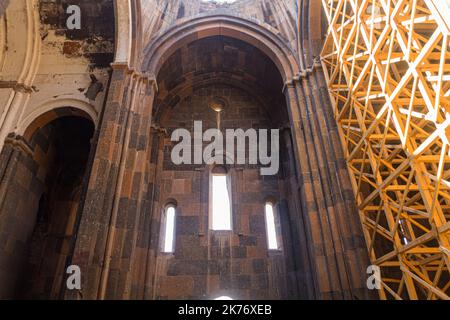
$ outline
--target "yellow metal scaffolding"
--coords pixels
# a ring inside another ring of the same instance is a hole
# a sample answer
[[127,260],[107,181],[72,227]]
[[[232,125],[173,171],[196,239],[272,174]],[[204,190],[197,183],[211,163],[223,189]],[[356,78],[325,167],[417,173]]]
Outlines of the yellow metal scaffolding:
[[366,241],[372,263],[380,267],[382,276],[380,295],[381,299],[449,299],[450,291],[450,147],[450,0],[322,0],[329,26],[328,35],[322,55],[322,62],[351,177]]

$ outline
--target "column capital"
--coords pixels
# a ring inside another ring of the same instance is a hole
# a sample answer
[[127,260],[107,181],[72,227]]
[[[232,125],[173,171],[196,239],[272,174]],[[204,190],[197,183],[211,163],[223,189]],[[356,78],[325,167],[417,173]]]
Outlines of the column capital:
[[129,72],[133,69],[127,64],[129,63],[123,62],[114,62],[110,64],[110,65],[113,70],[122,71],[127,71]]
[[296,84],[300,82],[300,75],[297,75],[292,78],[287,80],[284,85],[282,91],[284,94],[289,89],[295,88]]
[[19,135],[15,133],[11,133],[6,137],[5,141],[5,145],[10,145],[15,149],[22,152],[31,157],[33,156],[34,152],[33,148],[30,145],[23,136]]

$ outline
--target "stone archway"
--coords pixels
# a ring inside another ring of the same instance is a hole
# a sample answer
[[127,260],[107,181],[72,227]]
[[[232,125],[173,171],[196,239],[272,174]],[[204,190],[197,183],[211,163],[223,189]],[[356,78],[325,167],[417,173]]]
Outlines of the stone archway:
[[224,15],[209,15],[204,17],[201,16],[188,21],[182,22],[176,25],[156,36],[154,40],[146,47],[143,53],[143,60],[141,66],[141,70],[153,77],[157,75],[165,60],[178,48],[193,41],[213,36],[225,36],[243,41],[259,49],[272,59],[286,82],[291,81],[298,76],[301,70],[296,54],[273,32],[271,27],[267,25],[261,25],[245,19]]

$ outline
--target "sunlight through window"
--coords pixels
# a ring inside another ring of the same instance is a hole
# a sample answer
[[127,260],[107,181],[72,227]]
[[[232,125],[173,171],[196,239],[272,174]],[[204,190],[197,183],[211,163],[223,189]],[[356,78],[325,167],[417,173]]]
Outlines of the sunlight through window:
[[271,203],[267,203],[266,206],[266,220],[267,232],[268,244],[269,250],[278,250],[279,248],[277,237],[277,236],[274,211],[273,205]]
[[164,246],[164,252],[167,253],[173,253],[174,251],[174,247],[175,225],[175,209],[172,205],[166,209],[165,224]]
[[230,297],[226,296],[222,296],[215,299],[215,300],[219,301],[220,300],[226,301],[227,300],[234,300]]
[[212,229],[218,231],[226,231],[231,230],[231,206],[229,192],[227,184],[227,175],[213,175],[212,180],[212,208],[213,212],[212,217]]

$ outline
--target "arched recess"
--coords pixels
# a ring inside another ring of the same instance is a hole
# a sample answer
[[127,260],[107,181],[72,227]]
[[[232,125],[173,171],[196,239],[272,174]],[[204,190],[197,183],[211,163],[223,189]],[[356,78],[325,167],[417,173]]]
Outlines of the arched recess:
[[301,71],[297,55],[273,30],[270,26],[262,26],[254,22],[241,18],[218,14],[195,18],[191,20],[182,22],[157,36],[155,41],[151,42],[146,48],[143,55],[142,67],[142,71],[147,73],[151,76],[155,77],[166,60],[179,48],[194,41],[214,36],[224,36],[240,40],[256,47],[268,56],[276,65],[285,82],[288,82],[298,76]]
[[[193,123],[200,121],[209,128],[244,130],[257,129],[268,131],[289,125],[288,105],[283,94],[283,86],[298,76],[299,70],[298,62],[292,50],[271,30],[255,23],[239,18],[221,15],[215,15],[182,22],[159,36],[145,51],[142,71],[155,78],[158,88],[153,107],[155,127],[165,129],[169,135],[174,128],[184,128],[192,134],[195,129]],[[225,158],[232,168],[226,178],[231,208],[231,227],[216,228],[210,223],[213,219],[213,184],[211,166],[184,164],[175,167],[170,159],[170,147],[164,139],[156,140],[154,150],[160,150],[161,156],[155,158],[157,193],[161,198],[177,197],[180,212],[179,231],[175,256],[160,255],[148,258],[146,267],[154,273],[148,276],[156,290],[145,293],[145,298],[158,299],[164,296],[173,299],[187,298],[187,292],[169,292],[168,281],[172,281],[177,276],[188,277],[189,256],[198,256],[202,261],[205,252],[211,254],[211,260],[231,271],[235,259],[241,259],[251,264],[256,264],[260,276],[274,279],[270,285],[263,285],[259,292],[250,292],[250,281],[244,284],[230,283],[233,275],[225,270],[219,284],[230,288],[232,294],[242,284],[241,296],[250,299],[265,297],[276,299],[299,296],[292,251],[268,253],[264,227],[264,211],[258,210],[264,206],[264,194],[272,194],[292,205],[285,209],[286,224],[289,228],[289,209],[294,208],[292,194],[284,193],[292,176],[286,176],[286,172],[295,172],[285,155],[287,149],[285,141],[280,141],[284,152],[280,170],[274,176],[261,178],[259,163],[233,164],[236,150],[231,154],[218,152],[214,155]],[[195,297],[219,295],[217,288],[204,285],[196,290]],[[221,112],[216,110],[210,103],[215,98],[226,101]],[[154,216],[162,212],[162,204],[154,197],[152,203]],[[189,242],[193,235],[201,235],[202,243],[194,246]],[[243,253],[248,249],[258,251],[259,261]],[[287,230],[286,248],[291,248],[294,241]],[[206,270],[201,276],[214,276],[215,270]],[[240,245],[239,250],[229,245],[237,240]],[[224,244],[219,253],[215,252],[217,243]],[[265,78],[254,69],[264,69]],[[231,60],[233,56],[240,57],[239,61]],[[216,62],[211,64],[203,61],[212,61],[212,56]],[[227,54],[228,49],[232,50],[233,54]],[[150,250],[156,249],[149,243]]]
[[[2,183],[7,187],[1,196],[0,207],[0,225],[9,226],[0,230],[0,237],[4,237],[15,244],[14,250],[0,250],[0,260],[9,261],[8,268],[1,268],[0,277],[9,281],[0,281],[0,298],[22,298],[58,299],[62,292],[66,261],[73,251],[73,243],[80,214],[79,207],[82,198],[86,172],[95,126],[92,118],[87,112],[73,107],[62,107],[53,109],[37,116],[24,130],[24,135],[15,143],[8,142],[1,155],[2,159],[7,160],[7,168],[2,176]],[[20,142],[24,140],[26,145]]]
[[182,101],[192,94],[193,88],[210,86],[212,84],[220,84],[237,88],[249,93],[257,93],[254,97],[264,106],[264,110],[269,114],[271,110],[270,109],[273,98],[263,90],[252,83],[246,83],[233,79],[232,75],[226,74],[218,74],[210,77],[206,75],[207,79],[193,79],[193,82],[188,85],[184,84],[181,84],[167,94],[158,106],[155,106],[154,113],[154,122],[161,123],[165,122],[170,114],[171,110],[180,100]]

